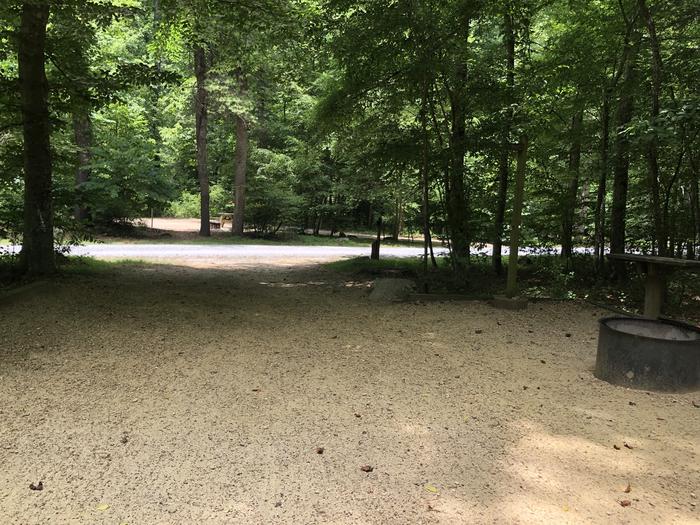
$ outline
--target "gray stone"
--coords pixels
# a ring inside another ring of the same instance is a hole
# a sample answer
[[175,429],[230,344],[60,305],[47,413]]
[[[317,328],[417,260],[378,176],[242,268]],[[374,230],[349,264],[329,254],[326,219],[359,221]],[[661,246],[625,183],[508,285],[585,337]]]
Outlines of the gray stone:
[[527,309],[528,301],[526,297],[518,296],[511,298],[505,297],[507,296],[498,295],[494,297],[493,304],[496,308],[511,310],[522,310]]
[[415,287],[415,283],[411,280],[407,279],[391,278],[380,278],[375,281],[374,286],[369,296],[370,300],[380,302],[393,302],[406,300]]

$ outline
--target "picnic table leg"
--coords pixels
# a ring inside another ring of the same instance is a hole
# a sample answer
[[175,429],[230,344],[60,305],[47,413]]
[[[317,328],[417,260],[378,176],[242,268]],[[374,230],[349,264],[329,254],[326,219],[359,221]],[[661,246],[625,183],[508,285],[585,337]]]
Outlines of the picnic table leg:
[[645,288],[645,298],[644,317],[653,319],[657,319],[660,315],[664,296],[664,287],[665,281],[659,273],[657,265],[649,264],[647,270]]

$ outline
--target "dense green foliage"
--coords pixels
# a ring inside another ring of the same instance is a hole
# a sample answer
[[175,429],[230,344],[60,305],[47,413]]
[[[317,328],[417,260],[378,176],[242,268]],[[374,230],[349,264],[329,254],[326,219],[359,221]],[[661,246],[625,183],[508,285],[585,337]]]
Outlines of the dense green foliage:
[[[242,164],[247,175],[245,221],[249,228],[269,235],[284,226],[335,231],[373,228],[378,217],[384,217],[387,236],[422,231],[426,210],[431,232],[447,240],[459,257],[469,256],[469,245],[507,240],[514,158],[511,146],[526,135],[530,143],[524,224],[526,243],[541,246],[593,247],[601,254],[611,238],[622,238],[622,245],[695,258],[700,240],[699,168],[700,82],[699,25],[696,2],[663,0],[496,0],[304,0],[227,2],[222,0],[97,0],[51,3],[46,66],[50,90],[55,213],[59,230],[70,234],[132,220],[153,213],[197,217],[202,180],[195,137],[195,93],[197,85],[206,91],[206,171],[211,215],[233,210],[239,134],[243,128],[251,139]],[[22,232],[22,142],[18,96],[17,34],[22,2],[12,1],[0,9],[0,237],[20,240]],[[192,57],[201,50],[207,79],[198,85]]]

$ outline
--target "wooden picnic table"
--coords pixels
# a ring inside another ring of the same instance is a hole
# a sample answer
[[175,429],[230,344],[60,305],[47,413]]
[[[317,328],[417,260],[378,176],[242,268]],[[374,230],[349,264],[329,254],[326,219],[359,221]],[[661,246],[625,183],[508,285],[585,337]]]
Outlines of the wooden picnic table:
[[609,259],[635,263],[638,269],[645,274],[645,294],[644,317],[654,319],[660,316],[666,291],[666,284],[665,274],[669,271],[677,268],[700,271],[700,261],[658,256],[616,253],[607,255]]

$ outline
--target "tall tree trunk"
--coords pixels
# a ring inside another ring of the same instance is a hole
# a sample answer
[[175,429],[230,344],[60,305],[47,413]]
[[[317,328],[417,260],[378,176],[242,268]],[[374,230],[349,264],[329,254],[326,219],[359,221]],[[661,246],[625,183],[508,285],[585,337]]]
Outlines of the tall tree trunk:
[[197,171],[200,189],[200,236],[211,236],[210,227],[210,197],[207,144],[208,112],[208,93],[206,83],[208,72],[208,66],[205,48],[201,46],[197,46],[194,51],[194,56],[196,83],[195,110],[196,120]]
[[54,273],[56,269],[54,251],[52,187],[52,164],[50,144],[50,129],[48,99],[48,83],[45,72],[46,29],[49,16],[49,6],[47,2],[23,3],[19,36],[18,64],[21,99],[21,111],[23,120],[24,180],[24,219],[23,242],[20,261],[23,268],[29,275],[45,275]]
[[236,138],[235,161],[235,203],[233,229],[233,235],[243,235],[244,231],[246,188],[247,166],[249,143],[247,124],[242,115],[236,115]]
[[573,234],[578,198],[580,175],[581,147],[583,115],[583,110],[579,109],[573,117],[571,127],[571,144],[568,167],[570,178],[565,199],[562,217],[562,256],[568,260],[572,259],[573,253]]
[[[689,194],[690,200],[690,207],[692,211],[692,225],[691,229],[692,233],[692,240],[689,244],[688,253],[688,258],[695,258],[697,252],[697,248],[700,247],[700,194],[697,174],[694,170],[690,185],[690,190]],[[690,247],[692,244],[692,251]]]
[[[513,112],[512,108],[506,111],[505,119],[502,132],[501,147],[499,158],[499,173],[495,220],[495,227],[492,257],[492,264],[495,272],[500,275],[503,271],[502,254],[503,234],[507,201],[508,187],[510,166],[511,140],[510,136],[513,117]],[[511,7],[509,2],[504,18],[504,45],[506,53],[506,102],[512,105],[515,80],[515,35]]]
[[[668,242],[668,229],[663,216],[660,191],[660,170],[658,156],[658,139],[655,135],[648,143],[646,149],[646,154],[648,165],[648,177],[651,194],[652,217],[654,225],[655,239],[658,246],[659,255],[667,255],[669,249]],[[651,117],[653,122],[660,116],[660,100],[662,84],[662,62],[659,41],[657,35],[654,21],[645,0],[638,0],[639,11],[646,25],[652,53],[652,89],[651,93],[652,103]],[[669,193],[672,188],[668,188]]]
[[93,135],[92,130],[92,123],[89,112],[89,107],[85,104],[79,104],[73,111],[73,123],[74,139],[77,150],[77,166],[75,176],[75,181],[78,192],[78,199],[75,206],[74,215],[77,220],[83,222],[87,220],[88,216],[88,211],[83,202],[81,190],[83,186],[90,178],[91,151]]
[[518,149],[517,166],[513,199],[513,208],[511,220],[510,242],[507,281],[506,296],[513,299],[518,293],[517,274],[519,249],[521,240],[522,210],[524,201],[528,154],[528,137],[523,135],[520,140]]
[[449,175],[449,186],[447,190],[447,204],[448,220],[451,237],[453,254],[458,266],[462,266],[469,259],[470,251],[470,239],[467,195],[465,189],[465,164],[464,159],[467,150],[466,133],[466,111],[464,98],[461,94],[453,96],[452,111],[452,130],[450,138],[451,160],[451,167]]
[[[462,269],[469,261],[471,240],[469,226],[469,198],[465,182],[465,157],[468,147],[466,133],[467,105],[467,96],[466,87],[468,80],[468,69],[466,56],[462,56],[457,63],[452,81],[452,88],[448,90],[450,102],[450,134],[449,138],[450,156],[450,169],[446,188],[447,220],[451,241],[452,260],[456,269]],[[463,23],[463,36],[466,47],[469,38],[471,21],[467,16]],[[462,50],[462,54],[466,55],[466,51]]]
[[[630,153],[630,139],[624,131],[628,126],[632,118],[634,110],[634,92],[636,80],[636,60],[639,47],[639,35],[634,33],[632,42],[628,43],[630,47],[622,74],[622,82],[617,106],[616,121],[613,196],[611,215],[611,253],[624,253],[626,242],[626,214],[629,177]],[[615,266],[616,273],[621,276],[625,274],[625,264],[617,262]]]
[[429,92],[427,78],[423,79],[423,89],[420,114],[422,137],[421,179],[422,199],[422,225],[424,241],[424,251],[423,270],[427,275],[428,269],[428,257],[431,243],[430,234],[430,223],[429,194],[430,184],[429,180],[430,158],[430,146],[429,133],[427,123],[427,112],[428,96]]
[[603,92],[603,100],[600,119],[602,127],[600,145],[600,167],[595,212],[595,234],[594,247],[596,266],[599,272],[604,268],[605,246],[605,226],[606,210],[607,182],[609,167],[610,106],[610,91],[606,88]]

